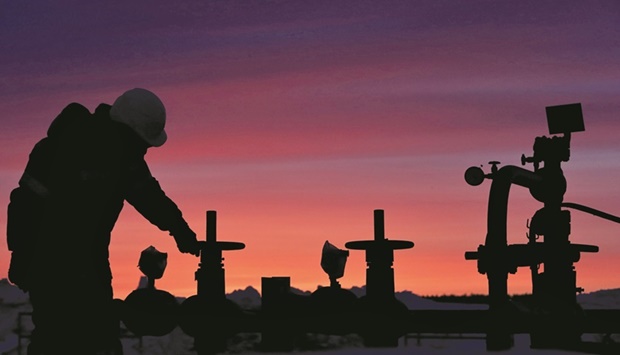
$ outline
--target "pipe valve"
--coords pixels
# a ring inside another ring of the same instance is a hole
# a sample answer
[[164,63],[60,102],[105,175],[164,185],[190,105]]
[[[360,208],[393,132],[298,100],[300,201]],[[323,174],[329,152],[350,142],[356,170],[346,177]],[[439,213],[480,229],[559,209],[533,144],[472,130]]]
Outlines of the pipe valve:
[[492,179],[495,173],[497,173],[498,169],[497,165],[502,164],[498,161],[490,161],[489,163],[491,166],[491,173],[485,174],[481,167],[474,166],[467,169],[464,176],[467,183],[472,186],[478,186],[483,182],[485,178]]

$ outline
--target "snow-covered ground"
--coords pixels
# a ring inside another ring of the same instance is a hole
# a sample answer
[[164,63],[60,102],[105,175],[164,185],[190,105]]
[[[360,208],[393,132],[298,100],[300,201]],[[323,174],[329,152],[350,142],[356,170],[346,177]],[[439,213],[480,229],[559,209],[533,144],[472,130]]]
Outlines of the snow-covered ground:
[[[433,339],[424,339],[418,344],[415,339],[409,339],[406,345],[403,339],[397,348],[366,348],[359,346],[352,346],[334,349],[307,351],[298,351],[298,353],[306,355],[379,355],[383,354],[392,355],[432,354],[445,355],[470,355],[487,353],[484,340],[470,339],[449,340]],[[183,355],[196,355],[191,349],[191,337],[189,342],[182,342],[183,346],[177,348],[171,343],[165,343],[160,339],[146,339],[142,340],[144,346],[141,353],[136,340],[123,342],[125,355],[141,355],[145,354],[152,355],[174,354]],[[556,350],[534,350],[529,348],[529,337],[525,335],[515,336],[515,346],[510,350],[494,353],[498,355],[519,355],[523,354],[542,355],[576,355],[575,352]],[[227,354],[264,355],[266,353],[253,350],[246,350],[232,349]],[[275,352],[270,354],[289,354]]]
[[[340,355],[359,354],[363,355],[388,354],[433,354],[446,355],[457,354],[461,355],[486,353],[485,342],[482,334],[480,339],[467,339],[472,335],[463,335],[463,339],[431,339],[427,338],[417,339],[414,334],[407,338],[401,338],[399,346],[395,348],[364,348],[359,337],[352,335],[343,337],[322,335],[310,335],[312,341],[325,345],[330,349],[317,351],[303,351],[302,354]],[[27,296],[5,280],[0,280],[0,355],[17,355],[18,339],[16,332],[18,313],[31,310]],[[141,341],[137,338],[122,338],[125,355],[196,355],[192,349],[193,339],[182,332],[179,327],[165,337],[143,337]],[[584,308],[595,309],[607,309],[620,308],[620,289],[604,290],[578,296],[579,301]],[[486,309],[486,305],[472,305],[441,303],[420,297],[410,292],[398,292],[397,297],[411,309]],[[572,352],[555,350],[534,350],[529,348],[529,335],[516,335],[513,349],[497,353],[502,355],[525,354],[558,355],[576,354]],[[259,340],[259,334],[240,334],[235,339],[236,345],[231,346],[228,353],[235,354],[264,354],[254,349]],[[260,302],[260,294],[254,289],[249,287],[244,290],[233,291],[228,297],[245,308],[258,306]],[[28,317],[24,317],[25,329],[31,327]],[[359,294],[363,293],[363,289],[355,288],[354,293]]]

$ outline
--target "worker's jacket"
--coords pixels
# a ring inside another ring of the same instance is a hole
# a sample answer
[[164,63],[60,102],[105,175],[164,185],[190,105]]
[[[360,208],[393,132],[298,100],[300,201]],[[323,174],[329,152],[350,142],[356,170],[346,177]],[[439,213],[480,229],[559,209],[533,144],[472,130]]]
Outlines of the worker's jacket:
[[188,226],[174,202],[167,197],[151,174],[144,158],[148,146],[128,127],[109,118],[110,105],[101,104],[92,115],[83,106],[74,103],[66,107],[50,126],[47,137],[38,142],[32,151],[19,187],[12,191],[8,210],[7,239],[9,249],[13,251],[10,274],[11,280],[26,290],[30,282],[51,277],[86,276],[110,280],[111,274],[108,259],[111,232],[126,201],[153,224],[177,238],[195,235]]

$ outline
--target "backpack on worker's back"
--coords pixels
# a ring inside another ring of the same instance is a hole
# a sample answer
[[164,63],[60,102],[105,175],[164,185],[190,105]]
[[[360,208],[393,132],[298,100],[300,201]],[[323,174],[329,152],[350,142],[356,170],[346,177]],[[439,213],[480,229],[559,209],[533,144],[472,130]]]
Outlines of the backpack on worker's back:
[[[10,202],[7,209],[7,239],[8,249],[12,252],[9,270],[9,280],[23,290],[28,291],[34,265],[33,261],[38,238],[41,233],[43,215],[47,201],[54,195],[57,183],[53,181],[55,173],[59,168],[56,164],[60,160],[59,155],[65,154],[62,148],[73,143],[71,139],[71,131],[79,131],[91,125],[92,115],[83,105],[72,103],[63,109],[61,113],[54,119],[47,132],[47,136],[38,142],[30,153],[27,165],[17,187],[10,193]],[[82,147],[73,147],[78,152]],[[80,144],[76,140],[75,145]]]

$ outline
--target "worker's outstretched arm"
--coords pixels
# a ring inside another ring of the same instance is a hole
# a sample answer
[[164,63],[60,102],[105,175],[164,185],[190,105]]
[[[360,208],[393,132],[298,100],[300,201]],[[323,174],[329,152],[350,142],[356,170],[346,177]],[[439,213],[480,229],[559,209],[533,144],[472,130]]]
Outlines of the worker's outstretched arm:
[[157,180],[152,176],[145,162],[140,162],[131,167],[131,172],[132,178],[126,194],[126,200],[141,214],[153,224],[163,231],[168,231],[175,239],[178,249],[183,253],[189,253],[195,255],[199,255],[199,249],[195,232],[192,231],[183,217],[181,212],[175,203],[165,194]]

